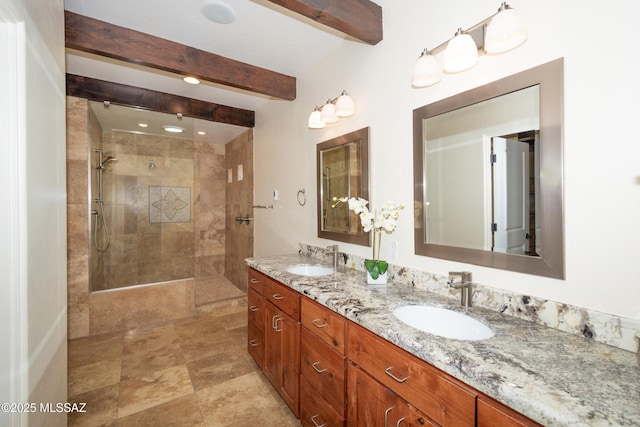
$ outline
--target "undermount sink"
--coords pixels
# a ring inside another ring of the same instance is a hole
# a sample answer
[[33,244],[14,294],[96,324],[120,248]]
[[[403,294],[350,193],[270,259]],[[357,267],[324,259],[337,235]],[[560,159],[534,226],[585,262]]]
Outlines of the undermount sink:
[[333,268],[325,266],[319,265],[301,264],[299,265],[290,266],[287,270],[290,273],[303,276],[323,276],[331,274],[334,272]]
[[436,335],[447,338],[462,340],[482,340],[490,338],[494,336],[494,332],[485,324],[465,314],[451,310],[437,307],[421,305],[408,305],[396,308],[393,312],[394,316],[406,324],[414,328]]

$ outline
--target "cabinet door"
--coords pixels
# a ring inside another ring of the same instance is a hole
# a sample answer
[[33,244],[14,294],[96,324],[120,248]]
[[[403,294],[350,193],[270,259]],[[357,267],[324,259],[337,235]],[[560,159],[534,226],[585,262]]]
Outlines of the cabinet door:
[[282,325],[276,326],[276,323],[281,323],[283,318],[279,310],[272,304],[266,301],[265,307],[264,356],[264,367],[263,371],[265,375],[276,389],[280,389],[282,373],[282,356],[281,352],[282,344],[282,335],[280,332]]
[[348,398],[347,409],[347,427],[388,427],[396,424],[398,417],[397,399],[389,390],[353,364],[349,364],[347,370],[347,392]]
[[300,324],[269,302],[265,302],[265,309],[266,322],[264,336],[264,367],[263,372],[296,416],[299,414],[299,372]]
[[281,311],[282,321],[276,321],[276,329],[280,327],[282,336],[282,381],[280,394],[296,416],[296,418],[299,414],[299,401],[300,347],[300,323],[285,314]]

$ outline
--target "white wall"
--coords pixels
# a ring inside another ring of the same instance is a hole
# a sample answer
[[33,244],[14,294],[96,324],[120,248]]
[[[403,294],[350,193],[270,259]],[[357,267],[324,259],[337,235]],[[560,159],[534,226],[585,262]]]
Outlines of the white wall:
[[[0,60],[3,64],[0,74],[0,131],[3,135],[0,151],[0,199],[2,203],[0,218],[0,313],[0,334],[3,338],[0,357],[0,394],[2,402],[27,403],[66,402],[66,244],[64,28],[62,1],[10,0],[0,4]],[[44,414],[37,405],[37,413],[0,413],[0,425],[66,425],[66,414]]]
[[[502,55],[481,57],[478,66],[464,73],[445,76],[442,82],[432,88],[412,89],[410,83],[412,66],[423,47],[433,47],[452,36],[458,26],[469,27],[497,10],[500,2],[485,0],[419,0],[385,1],[383,5],[384,40],[374,47],[348,40],[304,75],[298,76],[298,97],[294,102],[274,101],[257,111],[255,135],[256,163],[255,203],[271,204],[271,190],[281,190],[277,209],[255,211],[255,255],[295,253],[299,241],[324,246],[333,242],[316,238],[315,145],[332,137],[367,126],[371,127],[371,199],[373,207],[387,200],[405,203],[409,208],[401,215],[396,233],[383,237],[383,256],[391,239],[398,241],[398,259],[391,262],[444,275],[451,270],[467,269],[473,272],[475,282],[640,320],[640,280],[636,271],[640,256],[640,143],[636,124],[640,118],[640,62],[635,58],[640,32],[636,21],[640,13],[640,1],[622,0],[612,4],[571,0],[509,1],[528,22],[529,39],[522,47]],[[566,280],[562,281],[417,256],[413,255],[412,109],[426,104],[558,58],[565,57],[564,151]],[[314,106],[340,93],[345,88],[356,101],[357,115],[321,130],[307,130],[306,121]],[[341,250],[363,256],[370,254],[370,248],[340,244]],[[296,201],[296,192],[306,188],[307,204],[301,208]]]

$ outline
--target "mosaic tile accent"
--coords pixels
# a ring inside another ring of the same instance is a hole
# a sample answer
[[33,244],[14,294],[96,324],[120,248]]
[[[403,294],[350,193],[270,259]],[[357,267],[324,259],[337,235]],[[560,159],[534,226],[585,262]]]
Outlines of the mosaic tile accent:
[[191,221],[191,187],[163,186],[149,186],[149,219],[150,223],[182,223]]

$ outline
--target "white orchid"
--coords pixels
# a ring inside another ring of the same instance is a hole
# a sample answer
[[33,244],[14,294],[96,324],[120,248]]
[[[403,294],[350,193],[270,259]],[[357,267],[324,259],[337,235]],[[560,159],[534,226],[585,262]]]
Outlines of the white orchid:
[[368,232],[372,230],[383,230],[388,233],[392,233],[395,229],[400,210],[404,209],[404,205],[395,203],[390,201],[386,202],[379,211],[372,212],[367,208],[368,201],[361,198],[353,198],[343,197],[335,200],[339,200],[339,202],[348,202],[349,209],[359,216],[364,232]]
[[396,204],[390,201],[386,202],[379,211],[371,212],[367,207],[368,201],[361,198],[350,198],[346,197],[338,198],[334,197],[332,201],[336,202],[331,206],[334,208],[340,203],[344,203],[348,202],[349,209],[359,216],[364,232],[374,231],[373,240],[373,259],[365,259],[364,264],[372,279],[376,280],[381,275],[385,274],[388,267],[388,263],[379,259],[380,249],[381,231],[383,230],[387,233],[392,233],[395,229],[400,210],[404,209],[404,204]]

